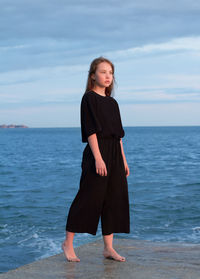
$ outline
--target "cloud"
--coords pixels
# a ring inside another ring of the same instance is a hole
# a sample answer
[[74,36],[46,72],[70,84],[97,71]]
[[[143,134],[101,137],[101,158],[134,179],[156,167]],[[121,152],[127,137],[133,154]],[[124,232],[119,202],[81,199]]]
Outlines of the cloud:
[[[42,1],[8,0],[6,1],[1,1],[0,18],[0,50],[2,54],[0,68],[0,72],[13,70],[55,66],[61,65],[86,63],[93,57],[103,53],[116,51],[125,49],[128,51],[138,51],[141,46],[155,47],[153,44],[164,43],[163,47],[167,47],[164,42],[177,38],[200,35],[200,19],[199,15],[200,9],[200,4],[198,1],[178,0],[176,2],[160,0],[138,1],[103,1],[99,2],[93,1],[68,1],[44,0]],[[142,52],[148,51],[143,48]]]
[[44,80],[53,78],[61,78],[60,74],[61,75],[67,77],[67,75],[72,74],[72,73],[77,74],[83,71],[86,71],[86,67],[88,67],[88,65],[66,65],[68,66],[63,66],[45,67],[41,67],[37,69],[20,70],[7,72],[1,74],[0,79],[0,85],[6,85],[19,83],[32,82],[38,80]]
[[[123,0],[98,1],[84,0],[71,1],[59,0],[28,1],[22,0],[2,0],[0,12],[0,75],[1,119],[10,119],[9,114],[16,119],[20,112],[21,118],[29,119],[33,127],[34,121],[38,126],[45,110],[47,113],[41,126],[64,122],[53,118],[62,116],[58,113],[60,108],[63,116],[70,119],[68,112],[70,105],[78,112],[81,97],[84,91],[89,64],[95,57],[102,55],[106,56],[113,61],[116,67],[116,77],[119,85],[116,89],[116,96],[123,108],[127,103],[134,106],[139,106],[144,114],[148,106],[149,112],[159,104],[171,106],[178,108],[178,104],[187,104],[191,109],[195,101],[199,106],[200,50],[200,2],[192,0],[179,0],[173,1],[157,0],[139,1]],[[127,115],[132,119],[133,113],[130,105]],[[33,122],[31,118],[34,113],[38,115]],[[179,106],[184,113],[183,106]]]
[[199,108],[199,103],[190,102],[192,103],[167,103],[159,104],[161,103],[153,104],[123,104],[120,106],[121,112],[122,122],[124,126],[173,126],[200,125]]
[[60,105],[55,104],[54,106],[38,105],[40,106],[29,105],[22,107],[10,107],[6,109],[0,110],[0,115],[1,123],[12,124],[10,123],[19,124],[25,124],[31,127],[71,127],[80,126],[80,112],[79,105],[70,104],[66,104]]
[[135,58],[137,59],[142,57],[143,56],[148,56],[159,55],[178,54],[185,52],[194,53],[199,56],[200,54],[200,36],[198,37],[186,37],[173,39],[169,41],[161,43],[148,44],[137,47],[110,52],[104,53],[109,57],[111,57],[115,59],[122,58],[122,59],[127,58]]
[[145,88],[134,89],[126,91],[125,89],[121,88],[120,91],[123,92],[118,99],[119,100],[121,104],[153,104],[160,103],[158,104],[167,103],[181,103],[200,102],[200,85],[199,88],[195,90],[194,88],[153,88],[143,89]]
[[[138,104],[197,102],[200,102],[200,85],[199,87],[200,74],[192,73],[190,67],[188,73],[185,73],[185,68],[182,68],[182,64],[188,64],[187,61],[194,59],[193,66],[193,70],[196,62],[199,66],[200,37],[190,37],[188,38],[180,38],[157,44],[144,45],[140,47],[115,51],[111,53],[104,53],[109,57],[113,58],[117,65],[120,86],[116,91],[116,98],[123,104],[127,103]],[[75,65],[43,67],[30,69],[5,72],[0,75],[1,95],[1,108],[8,107],[16,107],[21,108],[24,106],[33,107],[69,104],[78,104],[83,93],[89,64],[79,64]],[[173,69],[168,69],[169,65],[172,65]],[[22,45],[19,49],[28,47]],[[183,51],[187,53],[187,56],[183,55]],[[159,60],[155,59],[159,54]],[[123,83],[127,83],[126,87]]]
[[[49,66],[42,66],[37,64],[37,60],[34,54],[32,54],[30,50],[27,55],[32,56],[32,59],[34,59],[36,64],[31,64],[31,68],[26,69],[25,71],[22,69],[16,69],[11,71],[5,72],[4,62],[1,64],[3,73],[1,74],[0,79],[0,85],[18,83],[32,82],[39,79],[49,79],[52,77],[68,76],[69,74],[76,73],[80,73],[88,70],[88,63],[78,64],[74,65],[72,61],[64,65],[54,65],[49,57],[52,53],[51,45],[50,43],[45,53],[38,56],[38,60],[43,59],[47,59]],[[183,53],[194,55],[198,58],[200,57],[200,37],[185,37],[171,40],[164,43],[157,43],[144,45],[140,47],[126,49],[109,52],[104,52],[103,55],[112,59],[116,61],[127,60],[132,60],[135,64],[135,59],[140,59],[143,57],[147,57],[160,56],[164,57],[170,55],[176,55],[176,60]],[[60,55],[67,51],[70,56],[72,60],[75,60],[73,53],[74,52],[70,53],[70,49],[66,48],[63,42],[58,48],[60,52]],[[29,49],[30,46],[26,45],[12,47],[20,51],[26,56],[26,52],[24,53],[23,51]],[[65,60],[63,58],[62,62],[63,64]]]

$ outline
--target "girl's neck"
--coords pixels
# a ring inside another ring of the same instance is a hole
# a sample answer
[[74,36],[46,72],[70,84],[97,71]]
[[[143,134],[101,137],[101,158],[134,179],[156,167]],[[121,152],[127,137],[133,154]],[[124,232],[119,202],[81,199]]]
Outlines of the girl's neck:
[[102,87],[94,86],[92,90],[93,90],[97,93],[101,95],[105,96],[105,87]]

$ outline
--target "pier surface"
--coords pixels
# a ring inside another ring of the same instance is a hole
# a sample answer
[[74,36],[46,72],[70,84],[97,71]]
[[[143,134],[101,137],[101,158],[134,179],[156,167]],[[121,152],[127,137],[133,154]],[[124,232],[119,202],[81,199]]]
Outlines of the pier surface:
[[126,257],[126,262],[119,262],[104,258],[102,254],[103,248],[103,240],[99,240],[75,248],[75,251],[81,262],[67,262],[63,253],[17,268],[6,273],[0,274],[0,279],[75,279],[79,278],[88,279],[106,278],[141,279],[200,279],[200,245],[190,244],[173,243],[153,242],[140,240],[122,239],[115,238],[113,242],[113,246],[121,255]]

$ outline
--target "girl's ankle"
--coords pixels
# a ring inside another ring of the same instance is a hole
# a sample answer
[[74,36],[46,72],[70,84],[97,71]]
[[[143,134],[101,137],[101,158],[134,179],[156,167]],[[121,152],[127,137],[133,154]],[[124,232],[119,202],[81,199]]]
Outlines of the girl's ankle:
[[73,248],[73,243],[70,243],[70,242],[66,240],[63,242],[65,246],[67,246],[71,248]]
[[111,246],[104,246],[104,250],[112,250],[114,248]]

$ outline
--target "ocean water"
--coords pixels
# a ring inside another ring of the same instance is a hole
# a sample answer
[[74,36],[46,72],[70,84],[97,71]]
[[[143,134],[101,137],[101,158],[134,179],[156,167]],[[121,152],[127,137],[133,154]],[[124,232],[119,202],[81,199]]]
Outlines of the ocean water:
[[[5,272],[20,266],[61,252],[61,243],[65,236],[65,224],[70,205],[78,190],[81,171],[82,152],[85,146],[81,141],[80,128],[56,128],[30,129],[0,129],[0,242],[0,272]],[[124,127],[125,135],[123,142],[125,152],[130,171],[128,180],[131,222],[131,234],[115,234],[115,237],[159,241],[193,243],[200,243],[200,127]],[[74,240],[74,247],[102,238],[100,222],[96,236],[88,234],[76,234]]]

